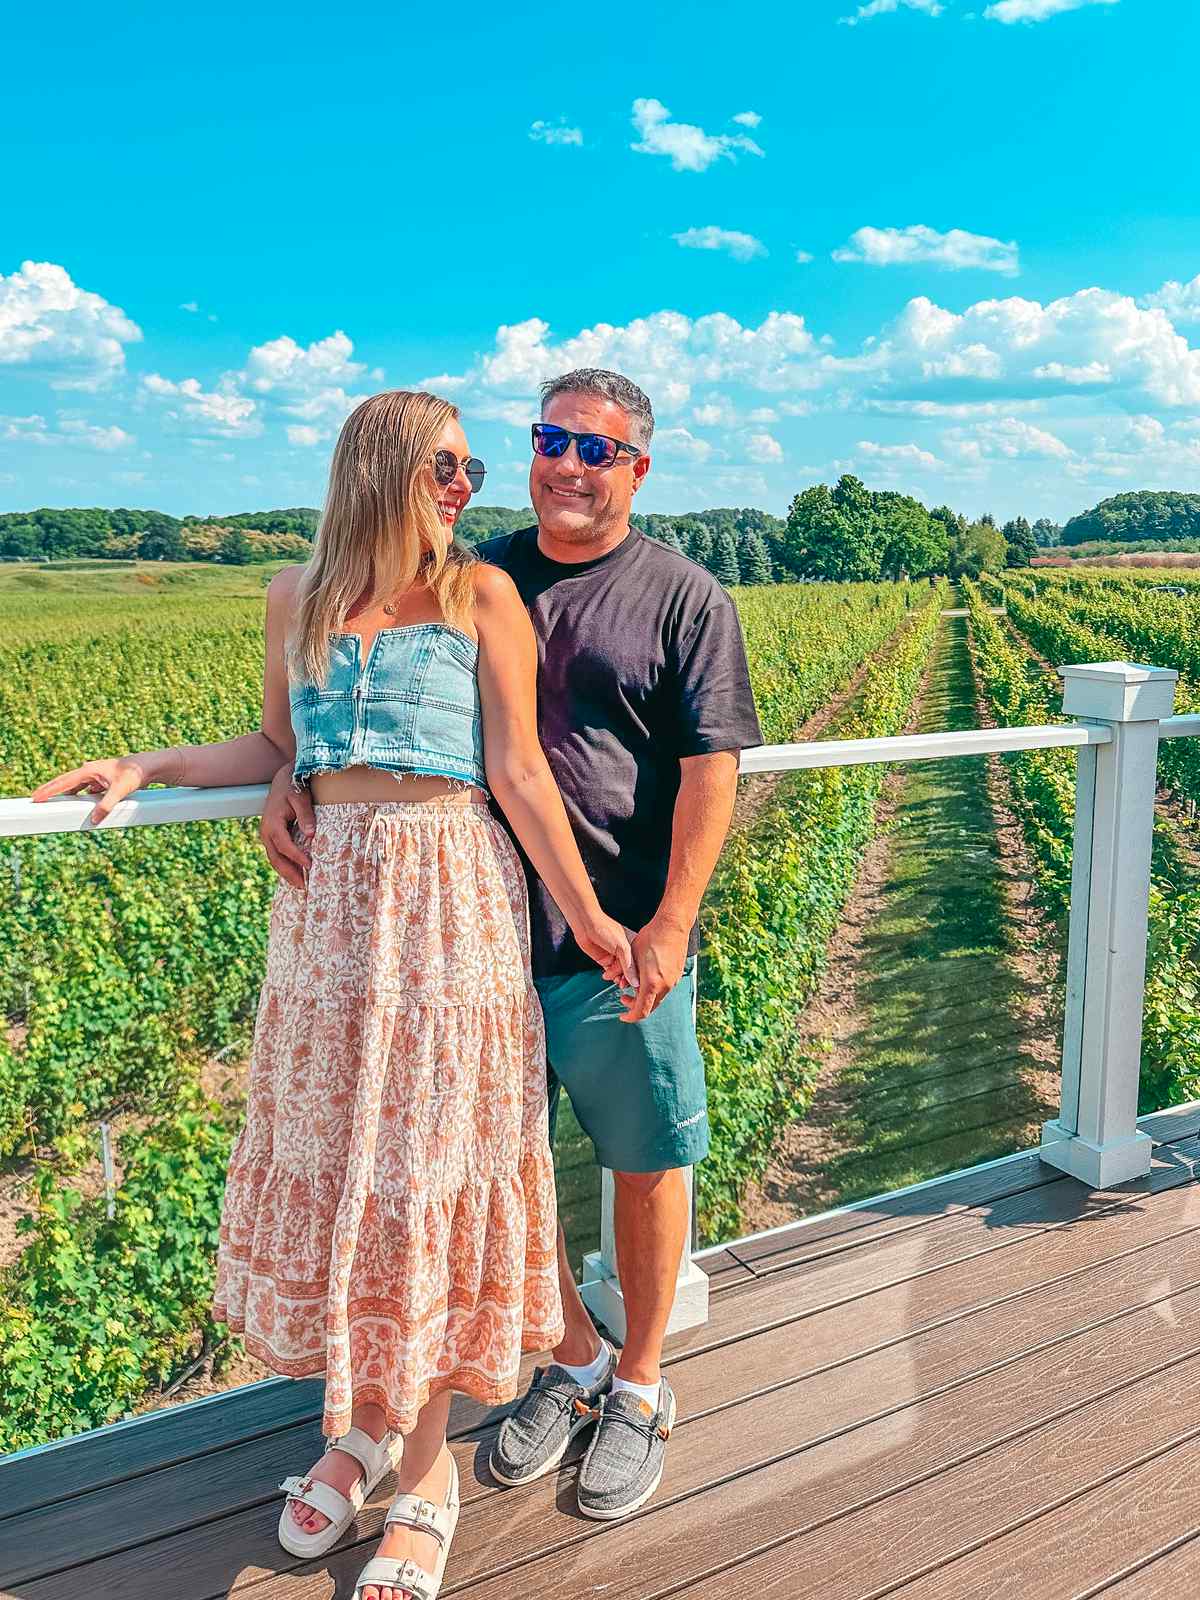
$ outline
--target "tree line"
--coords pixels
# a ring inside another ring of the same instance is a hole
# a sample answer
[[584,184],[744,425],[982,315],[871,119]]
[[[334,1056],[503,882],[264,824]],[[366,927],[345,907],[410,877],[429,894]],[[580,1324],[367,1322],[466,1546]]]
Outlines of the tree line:
[[[646,533],[703,565],[726,586],[798,581],[872,580],[945,575],[977,577],[982,572],[1027,564],[1040,545],[1057,543],[1060,530],[1044,518],[1032,526],[1022,516],[1000,527],[988,513],[972,522],[946,505],[928,509],[913,497],[871,489],[847,473],[834,485],[816,484],[796,495],[785,519],[754,508],[717,508],[672,515],[636,513],[632,521]],[[306,560],[319,518],[317,509],[300,507],[181,519],[156,510],[74,508],[0,514],[0,560],[123,559],[244,563],[271,560]],[[467,545],[534,523],[533,510],[472,505],[459,518],[456,535]]]

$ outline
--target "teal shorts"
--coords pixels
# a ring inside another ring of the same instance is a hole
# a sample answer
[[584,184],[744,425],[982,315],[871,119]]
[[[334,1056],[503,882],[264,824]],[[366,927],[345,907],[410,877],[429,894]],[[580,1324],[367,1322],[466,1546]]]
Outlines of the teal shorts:
[[623,1022],[619,990],[597,970],[547,978],[536,983],[543,1010],[547,1039],[550,1135],[553,1141],[560,1089],[565,1088],[578,1121],[593,1142],[599,1164],[612,1170],[633,1173],[656,1172],[696,1164],[708,1153],[709,1139],[704,1069],[694,1026],[695,957],[690,957],[680,980],[648,1017],[634,1024]]

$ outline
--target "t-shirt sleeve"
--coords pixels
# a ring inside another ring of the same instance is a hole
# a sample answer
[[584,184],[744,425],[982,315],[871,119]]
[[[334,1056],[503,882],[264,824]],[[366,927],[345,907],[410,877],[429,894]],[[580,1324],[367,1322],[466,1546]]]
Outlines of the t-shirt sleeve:
[[677,690],[676,753],[680,757],[747,748],[764,743],[754,702],[742,632],[734,604],[723,595],[707,605],[680,638],[676,651],[675,674]]

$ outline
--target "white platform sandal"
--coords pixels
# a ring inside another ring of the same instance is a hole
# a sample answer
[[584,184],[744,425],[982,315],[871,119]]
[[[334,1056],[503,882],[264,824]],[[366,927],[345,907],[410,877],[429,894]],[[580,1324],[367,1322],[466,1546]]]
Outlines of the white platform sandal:
[[440,1507],[415,1495],[401,1495],[394,1500],[386,1515],[384,1533],[391,1526],[405,1526],[436,1538],[440,1548],[435,1571],[431,1573],[411,1558],[405,1560],[376,1556],[366,1564],[359,1576],[352,1600],[361,1600],[362,1590],[371,1585],[406,1591],[417,1600],[435,1600],[440,1591],[450,1545],[458,1521],[460,1506],[459,1481],[456,1463],[452,1457],[446,1502]]
[[[305,1560],[323,1555],[342,1537],[377,1484],[398,1465],[403,1453],[403,1437],[397,1433],[388,1433],[377,1443],[362,1429],[352,1427],[347,1433],[326,1443],[326,1453],[336,1448],[353,1458],[363,1468],[363,1474],[346,1496],[331,1485],[308,1477],[290,1476],[278,1486],[288,1496],[279,1522],[278,1537],[283,1549]],[[328,1518],[328,1526],[316,1532],[306,1533],[297,1524],[290,1509],[296,1501]]]

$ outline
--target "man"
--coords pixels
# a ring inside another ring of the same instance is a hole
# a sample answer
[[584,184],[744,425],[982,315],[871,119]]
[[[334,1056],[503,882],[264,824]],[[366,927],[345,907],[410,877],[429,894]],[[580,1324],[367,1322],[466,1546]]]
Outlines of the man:
[[651,1497],[661,1479],[676,1399],[660,1368],[662,1345],[690,1220],[684,1171],[709,1149],[704,1074],[693,1021],[698,909],[733,816],[739,750],[762,742],[737,614],[727,594],[705,569],[630,527],[631,502],[649,472],[653,411],[642,389],[620,374],[583,368],[542,385],[542,422],[535,424],[530,494],[538,525],[484,542],[477,553],[510,573],[529,610],[539,647],[539,733],[602,906],[631,929],[639,982],[635,996],[622,996],[577,946],[556,906],[531,871],[532,968],[546,1019],[552,1134],[563,1087],[601,1162],[614,1173],[614,1229],[628,1334],[619,1356],[600,1338],[580,1297],[559,1228],[559,1272],[566,1336],[500,1430],[489,1465],[501,1483],[520,1485],[554,1469],[576,1433],[593,1433],[578,1480],[579,1510],[606,1521],[627,1515]]

